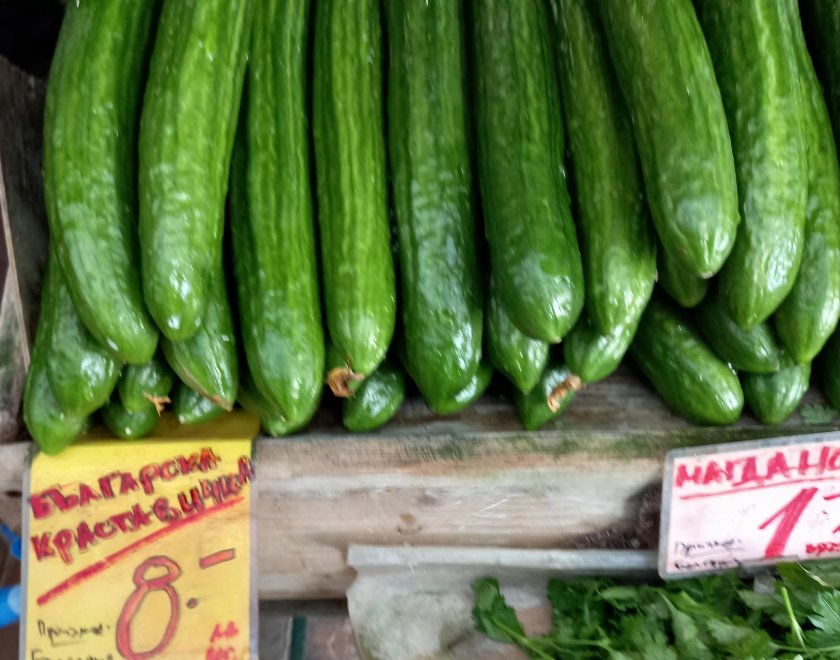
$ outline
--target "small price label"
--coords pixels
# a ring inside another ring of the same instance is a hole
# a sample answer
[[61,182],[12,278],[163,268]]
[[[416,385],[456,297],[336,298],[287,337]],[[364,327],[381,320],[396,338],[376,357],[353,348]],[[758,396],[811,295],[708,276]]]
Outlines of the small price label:
[[149,660],[155,658],[199,658],[207,660],[244,660],[258,657],[251,643],[255,631],[251,584],[252,548],[252,441],[246,440],[113,441],[93,441],[76,445],[55,457],[36,453],[31,462],[24,501],[24,576],[26,597],[21,621],[21,649],[26,660],[58,660],[82,658],[89,660]]
[[840,432],[674,450],[668,453],[664,472],[659,565],[660,576],[668,578],[718,572],[736,567],[840,556]]

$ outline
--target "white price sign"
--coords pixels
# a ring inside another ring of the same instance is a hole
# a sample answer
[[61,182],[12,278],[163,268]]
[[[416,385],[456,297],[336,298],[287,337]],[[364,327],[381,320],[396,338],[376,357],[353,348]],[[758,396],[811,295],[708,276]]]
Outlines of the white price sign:
[[672,450],[667,454],[664,474],[659,561],[659,571],[663,579],[717,572],[735,567],[840,556],[840,432]]

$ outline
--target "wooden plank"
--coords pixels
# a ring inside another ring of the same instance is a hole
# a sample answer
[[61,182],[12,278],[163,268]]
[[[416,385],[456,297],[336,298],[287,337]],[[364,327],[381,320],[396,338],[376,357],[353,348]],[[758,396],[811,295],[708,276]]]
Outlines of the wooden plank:
[[41,139],[45,86],[43,82],[24,73],[0,56],[0,143],[0,442],[8,442],[18,435],[21,427],[19,413],[24,379],[29,358],[29,339],[33,337],[37,316],[41,275],[46,256],[47,234],[41,175]]
[[[626,370],[582,392],[560,421],[543,432],[522,432],[507,402],[491,396],[461,415],[437,419],[418,401],[408,402],[395,421],[378,433],[350,436],[337,429],[333,412],[327,409],[306,433],[285,439],[261,439],[257,451],[260,596],[264,599],[342,597],[355,575],[346,562],[346,550],[350,544],[490,546],[530,548],[573,548],[582,537],[606,529],[630,529],[635,525],[642,493],[661,480],[662,458],[668,448],[742,439],[833,430],[838,426],[803,426],[797,415],[781,427],[764,427],[746,414],[737,425],[727,428],[696,427],[672,415],[649,388]],[[20,511],[15,492],[20,490],[26,443],[17,443],[0,448],[0,494],[0,510]],[[821,402],[818,392],[810,392],[808,402]]]

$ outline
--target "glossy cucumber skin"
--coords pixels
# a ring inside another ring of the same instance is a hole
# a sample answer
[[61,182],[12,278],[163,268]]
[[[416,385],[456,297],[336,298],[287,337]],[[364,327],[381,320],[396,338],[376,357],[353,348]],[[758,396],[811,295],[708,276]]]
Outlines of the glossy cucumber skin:
[[840,332],[836,332],[826,344],[818,359],[818,363],[822,388],[823,392],[830,403],[836,409],[840,409]]
[[783,345],[797,363],[811,362],[820,351],[837,326],[840,315],[840,166],[826,103],[809,54],[795,4],[792,2],[791,19],[805,105],[804,119],[807,149],[808,175],[808,191],[803,258],[793,287],[774,316],[776,330]]
[[114,397],[101,411],[102,418],[108,428],[119,437],[125,439],[133,439],[140,438],[150,435],[155,429],[159,421],[159,415],[154,404],[150,403],[139,412],[130,412],[125,409],[118,397]]
[[713,352],[687,318],[667,302],[653,298],[643,315],[630,350],[631,357],[665,402],[682,417],[703,424],[731,424],[737,420],[743,408],[743,393],[736,373]]
[[806,25],[808,41],[817,71],[825,91],[825,98],[831,115],[834,135],[840,135],[840,0],[803,0],[800,4],[803,19]]
[[741,373],[741,379],[745,399],[748,407],[763,424],[781,424],[795,411],[808,389],[811,370],[811,363],[798,364],[785,354],[780,370],[772,374],[761,374]]
[[47,268],[47,277],[58,281],[43,285],[53,292],[51,300],[54,306],[55,322],[49,339],[47,369],[50,386],[61,408],[67,413],[78,416],[88,416],[107,403],[119,379],[122,365],[113,353],[96,340],[86,328],[76,309],[58,263],[53,254],[50,258],[51,265]]
[[[260,417],[261,425],[264,432],[270,436],[277,437],[288,435],[305,427],[310,420],[311,416],[293,419],[288,418],[278,409],[276,405],[261,393],[256,386],[247,369],[243,365],[238,389],[237,400],[243,408]],[[319,387],[319,393],[323,390]]]
[[218,267],[208,291],[209,298],[199,331],[188,339],[176,342],[162,337],[161,344],[166,360],[182,381],[217,405],[227,410],[231,410],[236,399],[239,380],[239,366],[234,325],[223,272]]
[[516,409],[525,430],[537,430],[560,416],[567,407],[581,386],[579,379],[573,374],[569,368],[562,365],[551,365],[543,372],[537,385],[528,395],[515,390],[513,397]]
[[805,112],[790,17],[791,0],[746,0],[738,3],[725,0],[700,0],[697,4],[699,17],[708,42],[727,115],[735,160],[742,220],[733,251],[720,275],[720,290],[733,319],[746,330],[768,318],[777,308],[793,286],[802,258],[808,178],[808,166],[803,116]]
[[154,1],[115,0],[111,2],[72,2],[67,6],[49,78],[44,121],[44,193],[52,240],[76,308],[92,335],[126,362],[139,364],[149,359],[157,346],[158,332],[145,305],[137,258],[136,133],[144,66],[157,9]]
[[367,377],[353,397],[344,399],[342,406],[342,423],[347,430],[354,432],[370,431],[380,427],[389,421],[396,414],[405,398],[405,378],[401,369],[385,362],[374,373]]
[[140,247],[145,300],[152,315],[165,336],[174,341],[187,339],[197,332],[208,303],[213,270],[221,261],[224,208],[231,151],[237,122],[255,0],[164,0],[143,103],[139,142]]
[[217,418],[226,411],[180,381],[175,386],[172,397],[173,412],[181,425],[194,425],[209,422]]
[[693,308],[700,304],[706,296],[709,289],[709,280],[703,278],[690,271],[678,260],[662,248],[657,252],[658,272],[658,282],[660,287],[674,300],[681,306],[688,309]]
[[432,411],[440,415],[449,415],[457,413],[469,407],[485,392],[491,381],[494,371],[491,361],[484,359],[480,364],[478,369],[472,379],[461,391],[450,397],[445,397],[432,393],[427,393],[424,400]]
[[117,388],[122,405],[127,412],[142,412],[155,400],[165,402],[175,382],[175,375],[166,361],[162,351],[158,351],[145,365],[128,365],[124,370],[117,384]]
[[706,43],[690,0],[605,0],[598,4],[612,61],[632,119],[648,199],[654,223],[665,250],[695,275],[707,278],[719,270],[733,247],[739,221],[737,187],[733,156],[723,105]]
[[390,149],[390,166],[400,265],[402,325],[406,340],[405,368],[422,393],[433,389],[448,397],[467,385],[481,362],[483,328],[482,285],[478,266],[475,225],[472,209],[472,184],[466,104],[466,49],[464,43],[461,2],[457,0],[408,0],[386,3],[390,68],[388,80],[388,141]]
[[547,364],[549,355],[549,346],[547,342],[532,338],[521,332],[512,321],[498,297],[491,277],[488,292],[485,317],[486,323],[486,337],[488,354],[495,367],[511,381],[517,389],[526,393],[531,391],[537,383]]
[[306,39],[309,31],[309,0],[267,0],[259,4],[254,25],[246,89],[232,163],[230,219],[242,343],[254,384],[290,418],[310,417],[317,408],[324,370],[325,343],[321,317],[312,197],[307,114]]
[[315,34],[313,86],[313,133],[315,149],[318,211],[322,257],[322,273],[327,324],[331,338],[355,371],[366,375],[372,373],[384,358],[392,339],[396,320],[396,289],[388,209],[384,131],[383,74],[380,4],[377,0],[318,0],[315,4]]
[[546,5],[540,0],[472,0],[476,129],[479,179],[491,267],[501,301],[513,321],[527,336],[557,344],[576,322],[584,303],[582,265],[564,172],[564,135],[560,97],[552,48],[552,28]]
[[776,373],[781,367],[783,352],[770,324],[766,322],[758,324],[748,331],[743,330],[730,316],[725,304],[719,295],[712,294],[694,311],[694,319],[702,334],[718,356],[737,370],[758,374]]
[[601,334],[611,334],[627,324],[635,324],[651,296],[656,276],[656,240],[643,193],[643,185],[629,116],[615,78],[593,5],[586,0],[558,0],[558,46],[562,94],[577,200],[576,220],[580,233],[585,285],[585,306],[592,323]]
[[628,350],[635,335],[638,324],[638,319],[619,326],[609,333],[600,333],[588,317],[580,320],[563,342],[564,359],[571,373],[575,374],[586,384],[594,383],[607,377],[617,369]]
[[64,413],[49,384],[48,367],[50,346],[55,325],[57,306],[55,302],[56,286],[59,282],[58,278],[50,275],[49,271],[53,268],[58,269],[58,264],[49,264],[41,297],[41,314],[30,358],[30,363],[25,382],[23,397],[23,417],[27,429],[41,451],[47,454],[56,454],[69,445],[84,431],[87,425],[87,416]]

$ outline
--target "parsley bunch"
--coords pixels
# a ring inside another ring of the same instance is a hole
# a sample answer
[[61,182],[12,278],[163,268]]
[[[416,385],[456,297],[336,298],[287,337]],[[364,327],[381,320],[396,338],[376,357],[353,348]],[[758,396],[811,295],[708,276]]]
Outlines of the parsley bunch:
[[514,644],[536,659],[676,660],[680,658],[707,660],[722,658],[753,659],[779,658],[798,659],[840,659],[840,562],[823,562],[805,566],[798,564],[777,565],[774,575],[747,581],[734,573],[665,583],[657,586],[620,584],[608,579],[550,580],[547,593],[553,610],[551,630],[543,636],[527,637],[514,609],[507,605],[495,578],[484,578],[474,583],[475,603],[473,618],[477,630],[498,641]]

